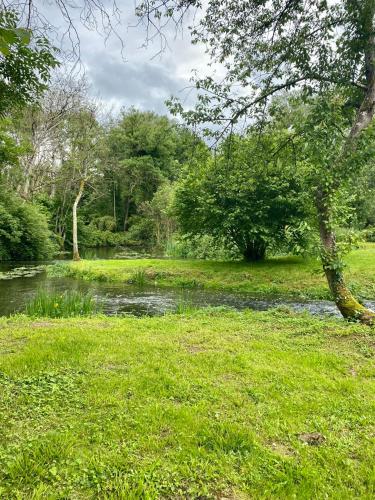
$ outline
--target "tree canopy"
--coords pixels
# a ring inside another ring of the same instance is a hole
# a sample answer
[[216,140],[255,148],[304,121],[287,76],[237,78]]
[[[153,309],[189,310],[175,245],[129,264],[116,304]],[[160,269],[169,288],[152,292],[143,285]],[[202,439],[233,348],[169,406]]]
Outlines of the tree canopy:
[[226,71],[226,77],[216,81],[214,75],[199,75],[195,83],[201,92],[196,110],[184,112],[184,116],[191,121],[209,121],[226,127],[248,114],[257,115],[271,97],[283,90],[297,88],[307,95],[324,92],[333,86],[346,92],[354,106],[360,106],[367,93],[371,94],[371,85],[374,78],[374,42],[373,23],[375,8],[373,0],[342,0],[334,3],[324,0],[277,0],[270,2],[266,0],[250,0],[242,3],[232,0],[210,0],[204,4],[196,0],[188,0],[183,2],[151,0],[140,4],[138,14],[149,19],[155,17],[164,20],[182,14],[187,8],[203,10],[192,30],[194,42],[206,45],[212,60],[223,65]]
[[218,239],[223,238],[230,244],[234,243],[246,260],[258,260],[264,258],[266,251],[279,251],[287,248],[299,251],[306,247],[305,239],[309,216],[309,198],[303,176],[304,170],[298,169],[294,160],[294,144],[290,141],[284,152],[283,158],[274,155],[280,143],[286,140],[289,134],[287,130],[274,128],[271,123],[267,131],[262,131],[260,136],[257,128],[251,129],[246,137],[232,136],[225,141],[215,156],[194,166],[189,165],[185,175],[177,187],[176,198],[176,211],[183,231],[192,234],[210,234]]

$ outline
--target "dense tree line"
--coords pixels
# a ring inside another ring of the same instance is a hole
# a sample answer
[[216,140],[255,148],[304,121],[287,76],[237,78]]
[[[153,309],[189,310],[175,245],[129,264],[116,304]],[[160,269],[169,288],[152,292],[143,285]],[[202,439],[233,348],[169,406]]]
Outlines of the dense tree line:
[[[2,121],[2,166],[1,175],[4,197],[13,203],[3,201],[2,244],[2,258],[45,258],[59,251],[73,251],[74,258],[79,259],[79,247],[118,246],[135,246],[173,254],[215,258],[243,258],[247,260],[259,260],[270,254],[289,252],[303,254],[316,250],[317,227],[314,218],[313,192],[317,175],[313,154],[336,155],[346,118],[337,112],[332,123],[325,121],[320,142],[309,137],[317,122],[321,127],[322,103],[314,98],[307,102],[297,94],[290,98],[275,99],[267,118],[261,125],[251,125],[243,135],[231,134],[214,151],[187,128],[166,117],[133,109],[125,110],[116,118],[105,120],[99,115],[100,104],[89,100],[85,83],[61,77],[55,79],[38,103],[23,107]],[[337,193],[341,227],[372,228],[372,206],[363,194],[363,185],[374,183],[372,174],[347,184]],[[35,233],[35,244],[11,244],[10,220],[14,221],[14,235],[18,235],[17,227],[27,227],[31,235]],[[363,162],[371,158],[371,139],[369,135],[360,155]],[[33,213],[40,225],[26,224],[28,213]],[[330,106],[338,106],[339,96],[333,95]]]
[[151,244],[155,238],[155,243],[161,244],[163,237],[161,229],[153,228],[149,221],[154,217],[158,198],[168,191],[168,187],[178,178],[181,167],[194,152],[199,141],[193,134],[173,121],[153,113],[134,110],[124,111],[118,119],[105,123],[99,117],[98,105],[89,101],[83,89],[72,82],[59,81],[47,91],[40,104],[25,107],[9,118],[3,130],[3,158],[1,176],[3,189],[9,191],[23,205],[30,205],[47,215],[55,243],[61,250],[73,247],[74,258],[79,259],[78,239],[83,246],[98,246],[124,244]]
[[[265,120],[251,126],[242,135],[231,133],[214,151],[189,129],[166,117],[133,109],[122,112],[117,118],[103,119],[100,114],[100,104],[89,99],[85,82],[61,76],[56,76],[37,101],[17,107],[1,120],[1,180],[2,186],[1,259],[46,258],[59,251],[73,251],[74,258],[79,259],[79,246],[135,246],[173,254],[215,258],[241,258],[259,260],[272,253],[290,252],[303,254],[316,248],[316,223],[314,219],[313,191],[320,176],[314,155],[337,155],[348,117],[341,112],[341,97],[336,93],[322,100],[312,98],[308,101],[299,94],[275,99]],[[337,191],[336,205],[341,208],[338,224],[344,227],[366,228],[372,238],[373,205],[364,194],[364,186],[370,188],[374,182],[373,168],[369,165],[369,170],[354,182],[350,180]],[[351,161],[371,161],[371,134],[367,135],[364,148]],[[311,135],[317,126],[321,127],[320,141]]]

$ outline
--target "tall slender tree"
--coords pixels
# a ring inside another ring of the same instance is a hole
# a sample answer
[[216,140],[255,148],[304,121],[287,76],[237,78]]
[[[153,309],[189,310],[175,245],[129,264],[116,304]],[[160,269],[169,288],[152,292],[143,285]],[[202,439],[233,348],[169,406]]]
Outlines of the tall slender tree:
[[102,130],[96,119],[95,110],[95,106],[91,103],[82,103],[81,108],[70,114],[66,121],[65,132],[65,155],[63,162],[61,176],[66,178],[66,183],[70,184],[74,194],[72,202],[72,229],[73,260],[80,260],[78,241],[78,207],[84,194],[85,189],[92,184],[95,178],[100,175],[101,168],[99,151],[101,143],[101,134]]
[[55,74],[48,89],[38,103],[24,108],[13,117],[14,131],[20,141],[29,144],[29,148],[21,158],[21,178],[16,189],[24,199],[32,200],[43,189],[52,194],[55,188],[55,180],[61,165],[64,147],[63,141],[64,129],[67,119],[74,111],[78,109],[85,100],[87,89],[86,82],[82,79],[74,79],[63,74]]

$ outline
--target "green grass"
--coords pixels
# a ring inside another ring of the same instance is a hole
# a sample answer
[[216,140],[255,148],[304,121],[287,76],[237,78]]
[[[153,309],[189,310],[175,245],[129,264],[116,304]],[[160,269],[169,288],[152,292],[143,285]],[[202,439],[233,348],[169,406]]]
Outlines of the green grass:
[[94,299],[90,293],[83,293],[75,291],[66,291],[62,293],[51,292],[40,289],[37,292],[35,297],[26,305],[25,312],[28,316],[38,317],[61,318],[65,318],[79,316],[89,316],[99,311],[97,305]]
[[[62,272],[89,280],[113,281],[128,283],[137,283],[136,276],[141,276],[143,284],[154,284],[160,286],[176,286],[184,288],[192,288],[203,287],[215,289],[244,292],[254,292],[264,294],[282,294],[304,298],[329,299],[330,295],[318,259],[306,260],[296,257],[271,258],[263,262],[250,264],[238,262],[217,262],[193,260],[106,260],[82,261],[65,266]],[[348,268],[346,274],[350,287],[360,298],[375,299],[375,244],[366,244],[360,249],[354,252],[347,257]]]
[[[263,313],[206,310],[155,318],[81,318],[60,320],[16,318],[1,318],[0,326],[0,498],[5,499],[112,499],[201,498],[260,499],[265,498],[329,499],[375,498],[375,337],[371,329],[337,320],[321,320],[308,316],[276,311]],[[316,433],[323,436],[319,446],[305,444],[305,433]]]

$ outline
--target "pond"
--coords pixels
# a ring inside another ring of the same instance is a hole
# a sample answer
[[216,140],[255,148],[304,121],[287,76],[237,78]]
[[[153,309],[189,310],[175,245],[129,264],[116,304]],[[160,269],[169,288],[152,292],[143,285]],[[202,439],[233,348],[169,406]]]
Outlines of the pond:
[[[92,293],[99,304],[104,313],[111,316],[115,315],[132,314],[139,316],[146,315],[158,315],[196,306],[202,307],[213,306],[228,306],[240,310],[244,309],[265,310],[277,307],[284,306],[296,311],[307,311],[313,314],[340,316],[333,302],[312,300],[306,301],[288,299],[284,297],[263,297],[259,295],[239,293],[223,292],[198,289],[186,290],[175,288],[137,287],[119,283],[88,282],[83,280],[71,278],[58,278],[48,277],[42,263],[15,263],[9,262],[0,264],[0,270],[3,274],[0,280],[0,315],[8,316],[14,313],[22,312],[26,305],[40,288],[50,291],[62,293],[67,290],[74,290]],[[369,303],[370,307],[375,307],[375,303]]]

